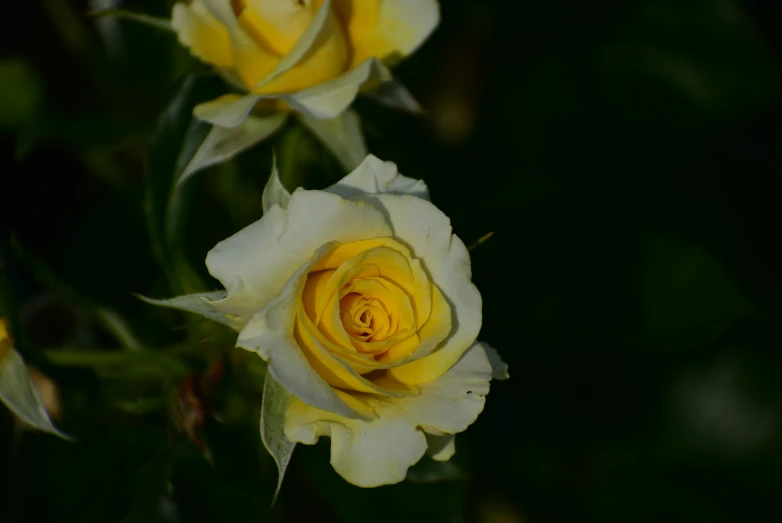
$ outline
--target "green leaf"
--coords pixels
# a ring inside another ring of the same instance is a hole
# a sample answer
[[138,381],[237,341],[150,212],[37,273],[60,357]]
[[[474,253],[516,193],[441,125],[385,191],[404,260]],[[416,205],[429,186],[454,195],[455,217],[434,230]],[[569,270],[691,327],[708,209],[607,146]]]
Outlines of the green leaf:
[[76,290],[63,282],[47,267],[45,263],[21,246],[14,237],[11,243],[14,254],[21,264],[28,268],[35,279],[47,287],[53,294],[66,301],[81,308],[85,312],[97,323],[111,333],[124,348],[135,350],[140,349],[142,345],[133,332],[129,323],[118,313],[107,307],[96,303],[81,294]]
[[285,473],[295,447],[295,443],[290,441],[284,434],[284,425],[287,406],[292,396],[290,392],[277,382],[270,373],[266,373],[261,415],[261,438],[266,448],[273,458],[277,465],[279,474],[277,484],[272,503],[273,505],[279,493]]
[[17,57],[10,57],[0,60],[0,129],[9,128],[14,128],[27,122],[33,115],[40,104],[43,93],[42,81],[28,61]]
[[368,154],[358,114],[351,109],[345,111],[338,117],[326,120],[318,120],[301,116],[301,121],[335,157],[344,169],[349,172],[356,168],[365,158]]
[[229,318],[222,312],[211,305],[210,302],[223,299],[226,295],[226,291],[216,291],[207,293],[197,293],[175,297],[170,299],[158,300],[141,296],[137,296],[145,302],[153,305],[175,309],[182,311],[198,314],[208,319],[229,327],[233,326]]
[[287,114],[282,111],[265,116],[250,116],[238,126],[231,128],[227,128],[214,125],[205,139],[182,173],[176,184],[180,184],[197,172],[208,167],[228,160],[245,150],[266,139],[279,129],[286,120]]
[[192,117],[193,108],[200,103],[213,98],[225,88],[215,76],[190,75],[184,81],[179,91],[161,115],[150,140],[147,164],[146,188],[147,192],[146,206],[148,225],[152,247],[175,293],[180,294],[197,291],[205,286],[198,275],[187,262],[182,242],[185,208],[185,198],[182,190],[178,190],[177,182],[209,134],[211,126]]
[[0,348],[0,400],[21,420],[27,424],[39,430],[70,440],[71,438],[58,430],[52,423],[47,413],[39,394],[34,385],[22,358],[17,351],[12,348]]
[[88,12],[87,16],[94,19],[109,17],[117,18],[134,21],[153,28],[173,33],[174,31],[169,20],[164,18],[152,16],[122,9],[106,9]]
[[277,165],[276,154],[273,159],[272,170],[271,174],[264,189],[262,197],[262,204],[263,212],[266,213],[272,206],[276,204],[283,208],[287,208],[288,202],[291,195],[281,182]]

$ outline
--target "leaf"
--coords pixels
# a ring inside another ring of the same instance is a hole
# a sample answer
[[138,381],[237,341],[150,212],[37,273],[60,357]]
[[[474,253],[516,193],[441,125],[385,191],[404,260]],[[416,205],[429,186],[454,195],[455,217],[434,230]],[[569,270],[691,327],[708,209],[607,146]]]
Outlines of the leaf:
[[214,125],[178,179],[177,185],[182,183],[195,173],[210,166],[226,161],[267,138],[280,128],[288,115],[282,111],[265,116],[250,116],[237,127],[227,128]]
[[122,9],[106,9],[88,12],[86,16],[95,19],[110,17],[129,20],[157,29],[173,33],[174,31],[169,20],[164,18],[152,16]]
[[288,403],[292,396],[290,392],[277,382],[270,373],[267,373],[265,380],[261,414],[261,438],[267,450],[273,458],[277,465],[279,474],[277,485],[273,498],[272,506],[276,500],[280,490],[285,473],[295,447],[295,443],[290,441],[284,434],[284,423]]
[[276,156],[273,157],[272,171],[263,192],[262,199],[262,204],[263,212],[266,213],[275,203],[284,209],[287,207],[291,194],[283,185],[280,179]]
[[201,102],[215,97],[224,87],[215,76],[191,75],[186,78],[177,94],[160,116],[149,144],[146,179],[146,207],[148,226],[153,250],[175,293],[182,294],[199,290],[204,286],[185,258],[185,250],[181,244],[185,207],[185,199],[176,184],[208,135],[211,126],[192,117],[193,108]]
[[222,312],[208,302],[224,299],[226,295],[226,291],[215,291],[207,293],[197,293],[161,300],[144,297],[139,295],[138,297],[145,302],[153,305],[175,309],[182,311],[198,314],[208,319],[230,327],[232,326],[230,319]]
[[10,57],[0,60],[0,129],[11,129],[26,123],[31,119],[42,101],[43,89],[42,82],[37,72],[27,60],[17,57]]
[[47,413],[41,398],[32,381],[21,355],[12,348],[0,348],[0,399],[20,420],[37,429],[60,437],[69,440],[73,439],[57,429],[52,423]]
[[53,294],[66,301],[79,307],[116,338],[124,348],[135,350],[140,349],[142,345],[133,332],[129,323],[121,316],[110,308],[96,303],[81,294],[76,290],[58,279],[45,263],[23,248],[14,237],[11,244],[15,257],[25,266],[29,269],[35,279],[47,287]]
[[361,127],[360,117],[354,110],[346,110],[338,117],[326,120],[318,120],[301,116],[300,118],[302,122],[321,142],[335,157],[346,171],[351,171],[357,167],[368,154]]

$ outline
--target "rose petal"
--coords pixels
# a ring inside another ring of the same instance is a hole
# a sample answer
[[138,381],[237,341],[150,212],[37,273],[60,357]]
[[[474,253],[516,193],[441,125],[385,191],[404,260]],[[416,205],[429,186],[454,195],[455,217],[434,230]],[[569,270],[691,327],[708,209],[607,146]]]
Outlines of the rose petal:
[[[314,444],[320,436],[331,436],[331,462],[337,472],[348,481],[363,488],[401,482],[405,477],[407,469],[418,461],[428,449],[427,439],[423,431],[430,431],[437,435],[452,434],[462,431],[474,421],[483,408],[492,370],[485,352],[480,344],[475,344],[447,373],[431,383],[420,386],[420,396],[390,400],[384,400],[370,397],[357,399],[367,405],[377,416],[371,421],[350,420],[306,405],[296,400],[290,402],[285,424],[285,434],[290,440],[306,444]],[[446,457],[447,451],[439,456]]]
[[233,67],[234,61],[230,38],[225,27],[206,7],[204,0],[194,0],[189,6],[179,2],[175,3],[172,12],[171,26],[177,34],[178,39],[182,45],[188,48],[193,55],[206,62],[221,67]]
[[327,192],[297,190],[291,196],[286,211],[275,205],[261,219],[218,244],[207,255],[206,264],[210,273],[224,285],[228,293],[226,299],[212,304],[233,314],[247,318],[259,311],[277,296],[294,271],[308,261],[317,248],[331,241],[349,242],[391,235],[391,231],[382,214],[366,202],[348,201]]
[[409,194],[429,201],[429,191],[424,181],[411,178],[399,174],[395,163],[383,161],[370,153],[356,169],[336,183],[324,190],[348,198],[363,194],[391,193],[396,194]]
[[433,281],[444,295],[452,312],[452,330],[448,338],[428,356],[391,370],[392,375],[404,383],[416,384],[430,381],[440,376],[454,364],[476,339],[480,329],[482,318],[480,293],[471,281],[471,270],[469,254],[462,241],[453,234],[448,217],[430,203],[419,198],[406,195],[380,194],[356,197],[360,201],[370,202],[387,215],[394,232],[394,237],[406,243],[411,249],[414,256],[422,260]]
[[294,109],[313,119],[328,119],[337,117],[352,103],[358,93],[361,86],[367,82],[378,83],[391,80],[392,76],[385,66],[376,59],[368,59],[345,73],[330,80],[320,83],[285,96],[286,102]]
[[250,321],[239,334],[236,346],[256,352],[268,363],[268,370],[281,385],[306,404],[350,418],[355,418],[360,416],[341,399],[330,385],[316,371],[305,357],[294,337],[294,327],[297,309],[307,273],[330,245],[326,245],[317,251],[309,262],[302,265],[287,282],[277,297],[258,313]]
[[261,47],[243,30],[237,19],[229,2],[222,0],[203,0],[204,4],[211,14],[223,24],[230,40],[233,57],[233,69],[240,79],[245,87],[250,87],[279,67],[280,59],[276,55]]
[[[420,46],[437,26],[439,22],[439,3],[435,0],[383,0],[374,28],[362,35],[355,29],[351,29],[356,25],[350,17],[345,20],[349,32],[357,38],[353,42],[353,64],[357,64],[370,57],[386,59],[395,55],[407,56]],[[350,4],[347,8],[341,5],[336,9],[342,13],[352,13],[356,17],[363,16],[362,23],[366,26],[374,21],[359,4],[367,0],[338,0],[337,4]]]
[[427,433],[426,438],[428,446],[426,454],[436,461],[448,461],[455,453],[455,435],[451,434],[437,435],[431,435]]

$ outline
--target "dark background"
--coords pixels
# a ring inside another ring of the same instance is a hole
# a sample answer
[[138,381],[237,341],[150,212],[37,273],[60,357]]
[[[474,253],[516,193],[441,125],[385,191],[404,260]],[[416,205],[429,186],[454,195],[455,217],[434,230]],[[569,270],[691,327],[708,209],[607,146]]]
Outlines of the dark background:
[[[433,201],[451,217],[455,231],[468,245],[492,230],[496,235],[473,251],[473,275],[484,300],[483,338],[499,350],[510,366],[511,381],[494,382],[483,415],[457,441],[456,463],[467,479],[362,490],[346,484],[328,465],[328,443],[298,447],[276,507],[269,511],[276,470],[257,439],[257,400],[230,387],[217,394],[222,423],[209,419],[203,431],[214,458],[211,466],[188,441],[171,444],[165,400],[178,383],[116,369],[110,373],[51,365],[41,350],[114,349],[118,343],[94,321],[95,307],[109,307],[128,319],[139,338],[153,350],[183,339],[185,319],[143,305],[130,294],[171,295],[151,250],[143,210],[145,153],[156,119],[193,63],[171,35],[125,21],[88,21],[85,2],[42,0],[3,6],[0,23],[0,245],[4,314],[14,319],[18,350],[58,384],[64,413],[57,424],[78,438],[77,444],[14,429],[9,414],[0,411],[0,522],[118,522],[131,512],[136,521],[416,521],[539,522],[782,521],[780,429],[782,422],[782,257],[777,246],[782,215],[782,100],[779,73],[782,7],[774,1],[682,0],[603,1],[509,0],[443,0],[441,25],[428,43],[394,71],[429,111],[425,119],[394,112],[362,99],[358,102],[371,152],[429,184]],[[289,125],[274,139],[192,180],[186,253],[201,270],[204,255],[214,244],[260,216],[260,195],[271,164],[271,148],[294,150],[285,168],[308,188],[320,188],[342,176],[339,167],[313,139]],[[171,3],[137,0],[123,7],[165,17]],[[11,249],[11,233],[21,248]]]

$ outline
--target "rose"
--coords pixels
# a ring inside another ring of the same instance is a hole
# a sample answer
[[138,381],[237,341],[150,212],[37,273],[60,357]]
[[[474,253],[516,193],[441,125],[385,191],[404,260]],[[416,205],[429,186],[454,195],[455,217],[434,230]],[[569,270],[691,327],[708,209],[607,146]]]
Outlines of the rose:
[[239,331],[237,346],[257,353],[268,363],[268,373],[293,395],[285,410],[284,433],[290,441],[312,444],[321,436],[331,436],[331,462],[338,473],[353,484],[369,487],[403,481],[407,470],[427,452],[437,460],[448,460],[454,452],[454,435],[466,429],[482,410],[491,378],[506,378],[506,368],[492,348],[476,341],[481,325],[481,296],[471,281],[470,255],[461,240],[452,233],[449,219],[429,201],[426,184],[397,174],[396,166],[369,155],[357,169],[326,190],[296,190],[292,195],[283,188],[274,172],[264,194],[264,217],[214,247],[205,258],[209,272],[221,282],[227,291],[203,296],[187,296],[157,303],[202,313]]
[[436,0],[194,0],[188,4],[179,2],[174,5],[171,24],[182,44],[190,49],[192,54],[215,67],[232,83],[247,94],[243,96],[235,94],[227,95],[197,107],[196,116],[223,127],[233,127],[241,123],[258,101],[266,99],[319,119],[336,117],[352,102],[361,86],[370,87],[391,78],[383,64],[410,54],[426,39],[439,22],[439,8]]

